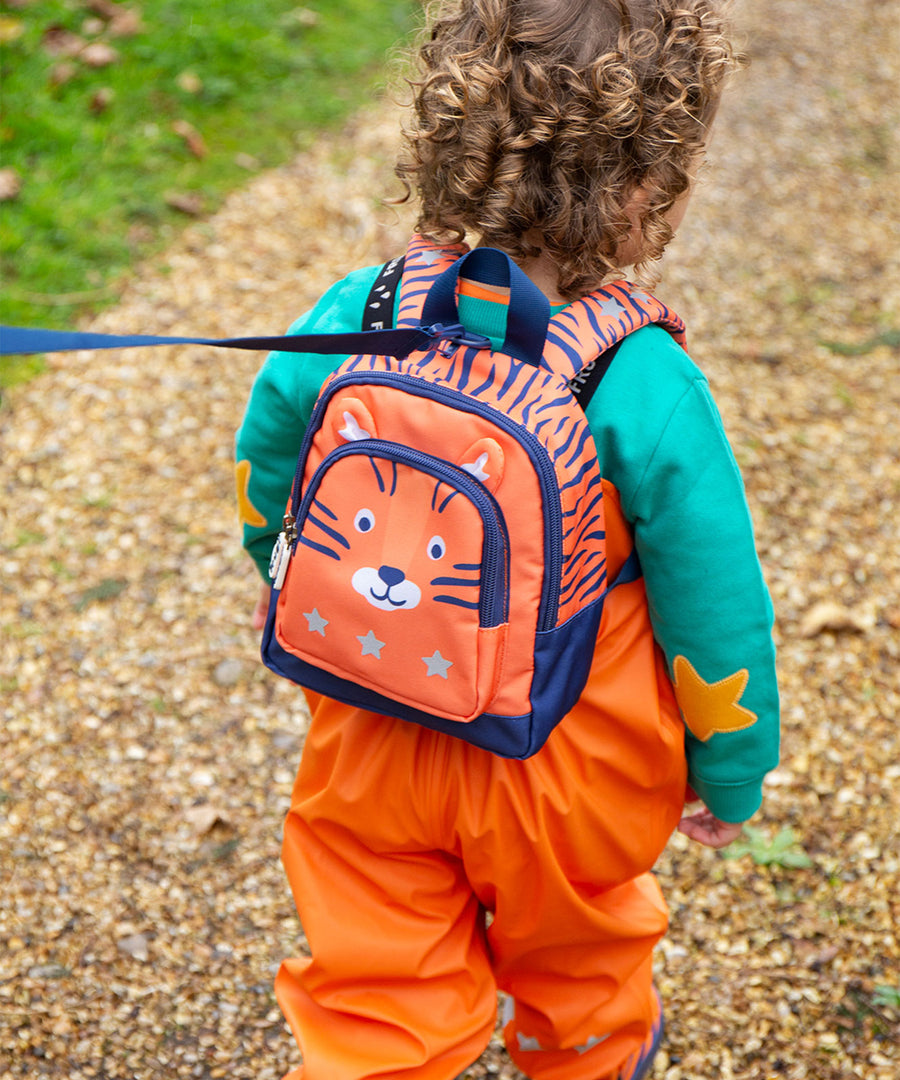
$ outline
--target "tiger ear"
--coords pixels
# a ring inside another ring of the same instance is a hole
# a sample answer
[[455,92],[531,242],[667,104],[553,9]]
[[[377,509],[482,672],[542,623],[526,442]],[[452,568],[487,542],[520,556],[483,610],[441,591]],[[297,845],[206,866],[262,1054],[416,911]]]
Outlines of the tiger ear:
[[377,437],[376,426],[371,413],[364,403],[356,397],[340,397],[335,404],[332,416],[332,422],[334,434],[341,439],[348,442]]
[[505,456],[501,445],[495,440],[491,438],[483,438],[473,443],[462,457],[460,463],[460,467],[482,482],[491,492],[495,492],[503,479]]

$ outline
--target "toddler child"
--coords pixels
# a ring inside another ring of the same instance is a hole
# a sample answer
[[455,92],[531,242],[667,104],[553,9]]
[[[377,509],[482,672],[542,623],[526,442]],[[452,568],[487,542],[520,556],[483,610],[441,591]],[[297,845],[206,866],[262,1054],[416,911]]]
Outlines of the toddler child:
[[[761,574],[742,484],[705,377],[664,329],[650,325],[627,336],[585,410],[605,480],[608,558],[612,574],[636,547],[644,576],[609,593],[587,687],[540,751],[525,760],[506,759],[451,736],[308,693],[311,721],[286,823],[283,857],[312,957],[286,960],[275,982],[278,999],[302,1051],[303,1080],[360,1080],[377,1077],[450,1080],[479,1058],[495,1029],[498,988],[505,994],[504,1038],[515,1065],[534,1080],[636,1080],[647,1075],[662,1032],[662,1010],[652,982],[652,951],[667,926],[666,908],[651,869],[674,829],[715,848],[730,842],[760,805],[763,778],[777,761],[778,717],[770,602]],[[415,104],[398,173],[419,201],[418,233],[443,246],[467,242],[503,249],[545,293],[555,310],[633,269],[643,277],[664,251],[683,215],[725,79],[735,64],[720,0],[464,0],[439,6],[421,50]],[[311,408],[335,358],[270,354],[255,382],[236,444],[245,545],[265,578]],[[359,329],[378,267],[358,270],[330,288],[293,331],[344,332]],[[496,297],[460,282],[460,322],[501,348],[506,310]],[[686,790],[703,799],[703,810],[683,816]],[[265,585],[254,621],[261,627],[269,593]]]

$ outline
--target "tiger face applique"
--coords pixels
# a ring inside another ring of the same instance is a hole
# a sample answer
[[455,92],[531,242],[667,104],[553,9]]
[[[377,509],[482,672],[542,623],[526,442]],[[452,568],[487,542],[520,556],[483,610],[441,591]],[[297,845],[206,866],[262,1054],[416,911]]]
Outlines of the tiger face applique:
[[[341,580],[370,607],[388,615],[411,612],[424,603],[448,603],[477,609],[481,570],[481,546],[466,528],[472,524],[459,494],[442,481],[402,463],[363,453],[349,456],[334,466],[334,475],[323,485],[310,507],[298,543],[342,566],[326,571],[335,588]],[[343,597],[348,605],[353,598]]]

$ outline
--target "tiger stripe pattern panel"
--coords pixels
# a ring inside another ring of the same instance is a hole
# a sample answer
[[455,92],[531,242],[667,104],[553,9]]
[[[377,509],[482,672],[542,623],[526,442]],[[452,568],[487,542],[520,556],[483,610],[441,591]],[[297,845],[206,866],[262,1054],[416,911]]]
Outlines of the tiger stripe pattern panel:
[[[456,350],[449,361],[438,348],[412,354],[403,361],[388,357],[360,356],[349,359],[335,375],[362,369],[412,375],[466,395],[525,427],[530,425],[559,477],[560,519],[563,527],[561,576],[557,584],[559,600],[555,625],[559,625],[603,592],[607,584],[604,519],[600,469],[591,433],[581,410],[572,408],[573,396],[567,383],[586,363],[628,333],[655,322],[663,326],[682,344],[685,338],[683,321],[656,299],[624,282],[615,282],[569,305],[550,320],[541,369],[474,347]],[[417,235],[408,247],[399,301],[397,326],[419,326],[423,304],[435,279],[469,249],[461,245],[440,247]]]

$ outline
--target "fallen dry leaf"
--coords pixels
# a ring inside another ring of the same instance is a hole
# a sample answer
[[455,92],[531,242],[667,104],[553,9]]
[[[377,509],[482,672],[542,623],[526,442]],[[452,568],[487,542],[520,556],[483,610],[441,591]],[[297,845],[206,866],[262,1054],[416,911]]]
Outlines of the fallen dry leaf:
[[105,31],[106,27],[105,21],[99,18],[93,17],[84,20],[81,27],[82,34],[86,37],[95,37]]
[[114,0],[86,0],[84,6],[90,11],[108,21],[120,15],[123,10],[122,6]]
[[49,78],[52,85],[56,86],[60,86],[64,85],[76,76],[79,71],[78,65],[70,60],[64,60],[53,65],[51,69]]
[[218,808],[208,804],[190,807],[184,811],[184,817],[194,832],[198,835],[203,835],[209,832],[219,824],[228,826],[230,823],[227,815]]
[[189,216],[199,216],[203,214],[205,209],[205,201],[202,195],[198,193],[170,193],[165,196],[165,201],[167,205]]
[[177,76],[176,81],[177,86],[186,93],[193,95],[200,93],[203,88],[203,83],[197,74],[191,71],[184,71]]
[[94,68],[103,68],[119,61],[119,52],[105,42],[92,42],[84,47],[78,55],[79,59],[88,66]]
[[288,19],[303,28],[307,29],[315,27],[319,21],[319,13],[311,9],[302,6],[294,9],[287,13],[284,19]]
[[132,934],[118,940],[117,945],[119,951],[145,964],[149,959],[149,941],[145,934]]
[[128,8],[116,12],[109,23],[108,32],[113,38],[122,38],[136,36],[144,32],[144,26],[140,12],[136,9]]
[[835,602],[826,600],[816,604],[803,616],[800,626],[800,635],[805,638],[814,637],[826,631],[842,631],[865,632],[871,622],[863,613]]
[[103,87],[98,89],[92,94],[89,105],[91,111],[95,114],[99,115],[106,111],[115,99],[115,91],[108,87]]
[[185,120],[177,120],[172,123],[172,130],[183,139],[190,152],[199,159],[204,158],[208,153],[206,145],[201,134],[195,127]]
[[18,172],[12,168],[2,168],[0,171],[0,202],[12,200],[20,194],[22,186],[22,181]]
[[41,44],[43,49],[52,56],[69,57],[76,57],[83,51],[87,44],[86,40],[60,26],[51,26],[42,34]]

